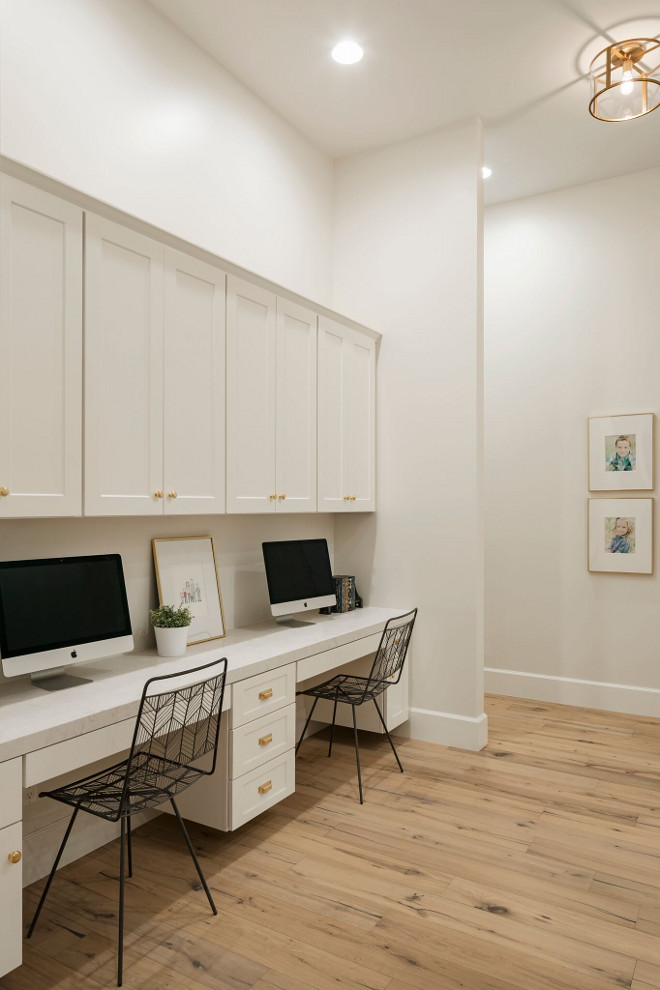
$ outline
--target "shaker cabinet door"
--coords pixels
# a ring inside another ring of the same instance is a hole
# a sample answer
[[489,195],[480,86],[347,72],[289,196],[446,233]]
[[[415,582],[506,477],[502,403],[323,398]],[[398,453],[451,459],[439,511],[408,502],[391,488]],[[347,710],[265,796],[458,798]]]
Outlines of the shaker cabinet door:
[[0,518],[48,516],[75,516],[81,514],[82,370],[82,211],[74,205],[4,175],[0,177]]
[[371,511],[375,510],[375,340],[321,316],[319,323],[318,381],[318,511],[342,512]]
[[277,498],[275,461],[276,455],[276,384],[277,330],[276,297],[273,293],[228,275],[227,286],[227,513],[266,513],[276,511]]
[[166,514],[208,514],[225,512],[225,272],[179,252],[165,249],[164,421],[164,508]]
[[155,241],[88,212],[85,230],[85,514],[90,515],[161,515],[163,511],[163,247]]
[[277,302],[277,367],[276,390],[276,478],[277,512],[317,512],[317,418],[316,414],[317,392],[316,384],[317,364],[317,315],[311,311],[278,297]]

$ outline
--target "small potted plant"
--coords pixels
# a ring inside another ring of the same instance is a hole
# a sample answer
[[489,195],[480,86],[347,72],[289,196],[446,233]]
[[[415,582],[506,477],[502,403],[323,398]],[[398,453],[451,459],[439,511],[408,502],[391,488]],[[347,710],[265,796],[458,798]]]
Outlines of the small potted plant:
[[163,604],[157,608],[149,611],[150,621],[155,631],[158,654],[164,657],[176,657],[184,655],[187,646],[188,628],[193,620],[190,609],[183,605],[176,609],[170,605]]

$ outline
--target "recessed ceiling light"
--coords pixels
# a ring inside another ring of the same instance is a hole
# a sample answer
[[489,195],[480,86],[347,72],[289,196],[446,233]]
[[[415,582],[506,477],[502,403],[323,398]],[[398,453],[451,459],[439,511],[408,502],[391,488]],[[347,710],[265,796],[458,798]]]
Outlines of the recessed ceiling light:
[[363,56],[363,50],[361,46],[353,41],[345,40],[340,42],[333,48],[331,53],[332,57],[337,63],[344,64],[354,64],[360,61]]
[[486,179],[492,175],[492,169],[487,166],[484,165],[482,168],[482,176],[485,180]]

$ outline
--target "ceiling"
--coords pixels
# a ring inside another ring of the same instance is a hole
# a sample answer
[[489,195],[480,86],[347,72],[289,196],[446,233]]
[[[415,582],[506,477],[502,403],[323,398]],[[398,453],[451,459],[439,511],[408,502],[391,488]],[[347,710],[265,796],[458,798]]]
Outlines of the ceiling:
[[[589,88],[585,76],[591,58],[607,44],[636,36],[660,36],[660,0],[148,0],[160,12],[319,148],[336,158],[397,141],[479,115],[485,127],[485,160],[494,172],[485,185],[487,202],[496,202],[660,165],[660,111],[620,125],[596,121],[588,114]],[[343,37],[352,37],[365,47],[364,59],[355,66],[337,66],[329,56],[330,48]]]

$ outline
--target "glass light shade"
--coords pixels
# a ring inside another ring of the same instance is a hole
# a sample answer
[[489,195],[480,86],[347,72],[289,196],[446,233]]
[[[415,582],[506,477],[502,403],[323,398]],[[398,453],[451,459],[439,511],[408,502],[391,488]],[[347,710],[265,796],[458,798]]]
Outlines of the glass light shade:
[[642,116],[660,106],[660,42],[655,39],[640,38],[626,40],[608,47],[596,55],[590,66],[591,100],[589,106],[590,113],[597,119],[607,121],[623,121]]

